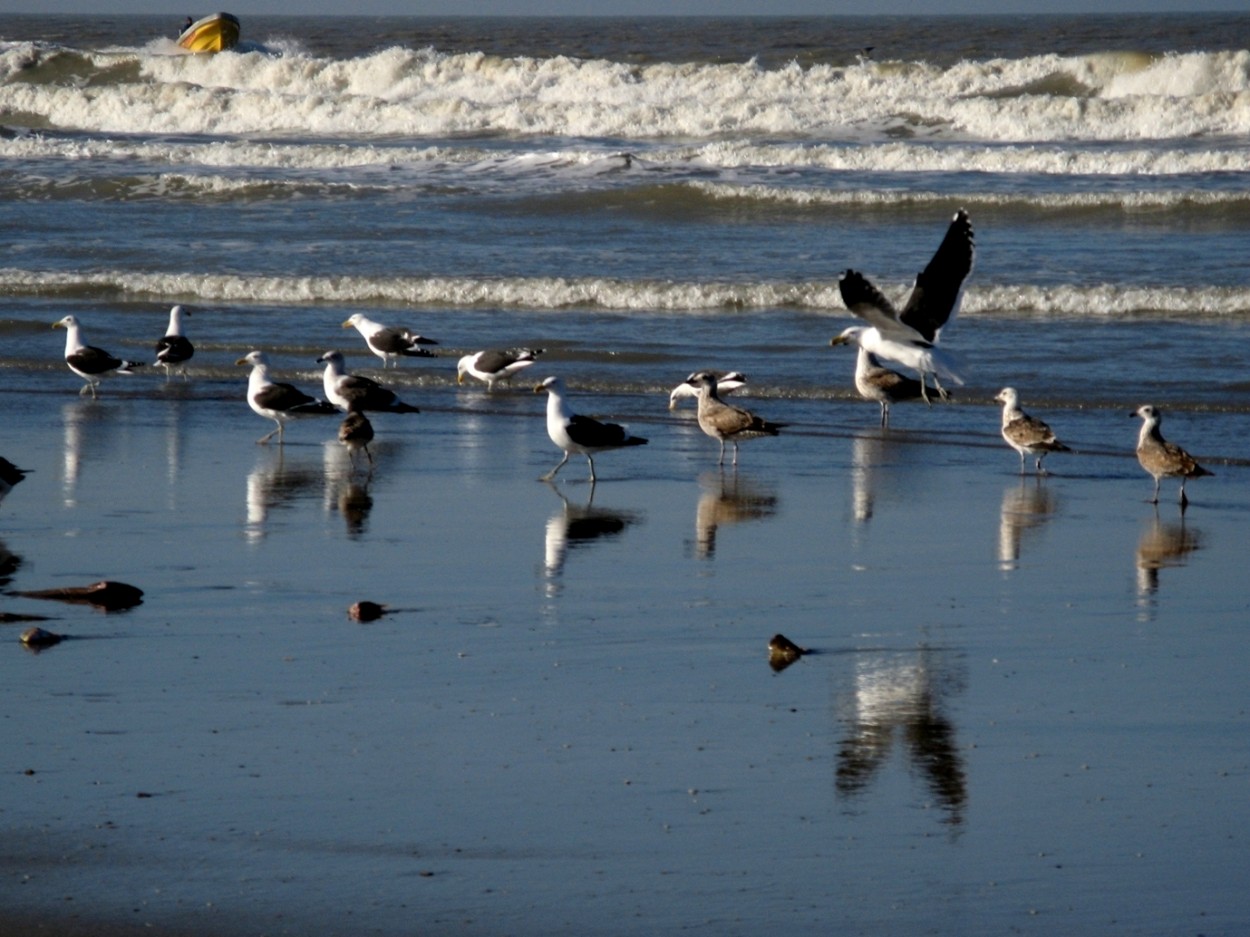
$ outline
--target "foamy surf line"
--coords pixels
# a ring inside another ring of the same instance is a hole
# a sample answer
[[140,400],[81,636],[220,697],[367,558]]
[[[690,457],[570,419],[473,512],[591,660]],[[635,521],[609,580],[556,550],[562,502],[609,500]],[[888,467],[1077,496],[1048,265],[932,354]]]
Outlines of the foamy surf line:
[[973,139],[1004,143],[1070,141],[1142,141],[1234,137],[1250,131],[1250,51],[1224,51],[1157,56],[1123,52],[1075,56],[1044,55],[962,62],[943,68],[920,62],[863,62],[848,66],[829,65],[764,67],[755,62],[634,64],[557,55],[549,58],[510,57],[393,47],[345,60],[257,51],[220,56],[176,56],[137,50],[130,54],[44,49],[32,43],[12,43],[0,51],[0,113],[26,116],[42,125],[101,133],[261,134],[310,132],[357,137],[491,134],[656,140],[785,134],[820,140],[869,140],[902,134],[949,141]]
[[[574,278],[548,277],[487,279],[451,277],[275,277],[172,273],[162,274],[112,273],[74,274],[30,272],[11,268],[0,270],[0,293],[11,296],[94,299],[130,302],[170,301],[256,305],[402,305],[429,308],[496,308],[554,312],[587,309],[628,312],[707,313],[738,310],[801,309],[846,316],[835,278],[802,283],[636,281],[594,277]],[[1143,316],[1221,320],[1250,318],[1250,287],[1131,287],[1107,284],[1090,286],[970,285],[960,308],[963,315],[981,315],[1089,319]],[[882,282],[886,294],[903,295],[912,287],[910,281]]]

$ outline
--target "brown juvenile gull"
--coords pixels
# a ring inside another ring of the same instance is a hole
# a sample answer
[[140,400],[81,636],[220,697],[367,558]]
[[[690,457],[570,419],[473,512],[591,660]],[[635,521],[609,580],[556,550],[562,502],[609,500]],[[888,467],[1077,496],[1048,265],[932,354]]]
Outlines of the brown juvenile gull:
[[52,324],[52,328],[63,328],[67,330],[64,357],[69,369],[88,382],[80,391],[80,395],[90,391],[93,398],[97,397],[96,388],[101,378],[121,373],[130,374],[134,368],[142,367],[142,362],[120,359],[99,348],[86,345],[82,338],[80,324],[73,315],[68,315]]
[[167,382],[170,377],[172,368],[177,367],[185,380],[187,376],[186,371],[186,362],[191,359],[194,353],[194,345],[183,335],[182,316],[192,314],[181,305],[175,305],[171,308],[166,334],[155,344],[156,360],[153,366],[160,365],[165,368]]
[[855,385],[862,398],[879,402],[881,409],[880,426],[889,427],[890,404],[917,399],[927,399],[919,381],[882,366],[876,356],[863,347],[860,339],[867,328],[857,326],[848,328],[831,340],[831,346],[854,343],[858,347],[856,367],[854,378]]
[[[716,378],[718,395],[727,395],[747,384],[747,377],[740,371],[708,371]],[[689,382],[700,372],[696,372],[689,375],[684,381],[673,388],[670,394],[669,409],[676,409],[680,400],[686,398],[697,398],[698,390]]]
[[1181,481],[1179,499],[1182,508],[1189,503],[1185,490],[1185,484],[1188,479],[1214,474],[1204,468],[1186,451],[1176,444],[1165,440],[1161,433],[1161,410],[1148,404],[1140,407],[1131,415],[1140,417],[1143,421],[1135,453],[1140,464],[1154,479],[1155,484],[1151,502],[1157,504],[1161,478],[1166,477],[1179,477]]
[[966,211],[961,209],[955,215],[942,242],[927,266],[918,274],[912,291],[901,312],[862,274],[848,269],[838,284],[842,297],[849,310],[870,325],[860,338],[861,346],[881,358],[896,362],[917,372],[920,376],[922,399],[929,400],[924,382],[931,376],[941,398],[948,395],[937,379],[945,378],[957,384],[963,383],[950,361],[937,346],[941,330],[957,315],[965,281],[972,269],[975,252],[973,230]]
[[1059,441],[1046,423],[1024,413],[1019,404],[1018,391],[1013,387],[1004,387],[994,399],[1003,404],[1001,434],[1003,439],[1020,454],[1020,475],[1024,474],[1026,453],[1036,456],[1035,467],[1038,474],[1046,474],[1041,462],[1049,452],[1071,452],[1070,448]]
[[546,414],[547,432],[553,443],[564,451],[564,457],[552,470],[539,479],[545,481],[551,480],[574,452],[585,454],[589,463],[591,483],[596,481],[592,454],[613,449],[647,444],[647,439],[631,435],[625,427],[618,424],[601,422],[592,418],[573,413],[565,399],[566,387],[559,377],[548,377],[534,388],[535,393],[546,391],[548,395]]
[[733,443],[734,451],[732,464],[736,466],[738,459],[738,447],[740,441],[767,435],[776,436],[785,424],[768,422],[744,409],[725,404],[718,396],[716,379],[709,371],[695,373],[688,381],[698,390],[698,405],[697,418],[700,427],[706,434],[720,441],[720,453],[718,465],[723,464],[726,440]]
[[338,433],[338,440],[347,447],[353,466],[355,462],[355,452],[363,449],[371,466],[373,462],[372,455],[368,447],[369,442],[374,439],[374,431],[371,423],[361,411],[350,411],[341,424]]
[[488,391],[493,391],[494,385],[500,381],[510,380],[516,373],[534,364],[538,355],[542,353],[544,349],[531,349],[493,350],[478,351],[460,358],[457,365],[457,383],[463,383],[466,374],[486,383]]
[[371,319],[357,312],[341,324],[343,328],[356,328],[372,352],[382,359],[384,369],[392,363],[398,366],[400,358],[405,356],[424,357],[433,357],[432,353],[420,347],[422,345],[438,345],[437,341],[415,333],[409,329],[386,326]]
[[369,378],[348,373],[341,352],[333,350],[324,353],[317,361],[325,364],[323,383],[326,399],[345,412],[362,411],[405,413],[418,413],[419,409],[400,400],[394,392]]
[[277,433],[280,445],[283,441],[284,425],[288,419],[333,414],[337,412],[333,404],[313,398],[287,383],[275,383],[268,378],[268,358],[262,351],[254,350],[236,361],[236,365],[251,365],[247,398],[248,404],[257,414],[275,421],[277,428],[256,442],[264,444]]

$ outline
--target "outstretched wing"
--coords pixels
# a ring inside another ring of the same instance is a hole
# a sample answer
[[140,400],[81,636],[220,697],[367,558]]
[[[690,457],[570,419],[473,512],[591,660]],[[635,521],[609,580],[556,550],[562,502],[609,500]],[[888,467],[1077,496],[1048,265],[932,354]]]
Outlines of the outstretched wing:
[[918,274],[914,288],[899,318],[901,322],[913,329],[929,342],[935,343],[941,330],[957,314],[965,281],[973,266],[975,250],[973,229],[966,211],[961,209],[955,215],[943,240],[928,265]]

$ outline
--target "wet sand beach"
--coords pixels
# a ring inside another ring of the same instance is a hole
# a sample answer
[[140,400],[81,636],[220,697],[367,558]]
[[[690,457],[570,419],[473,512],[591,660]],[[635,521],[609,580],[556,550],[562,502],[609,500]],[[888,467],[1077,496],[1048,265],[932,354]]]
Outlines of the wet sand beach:
[[[1097,446],[1109,411],[1046,413],[1085,453],[1051,456],[1049,478],[1018,477],[1018,457],[997,438],[997,409],[977,404],[897,407],[894,430],[879,431],[873,403],[738,398],[790,426],[782,436],[744,443],[739,469],[715,469],[716,444],[661,396],[576,397],[575,405],[625,419],[651,443],[599,456],[593,490],[576,456],[551,486],[535,480],[560,458],[543,431],[543,399],[527,391],[428,390],[419,416],[377,415],[374,470],[353,469],[329,419],[291,424],[284,447],[254,445],[264,426],[239,400],[240,386],[206,382],[84,401],[62,393],[6,394],[11,460],[32,471],[1,504],[11,591],[119,580],[144,589],[143,604],[120,613],[6,595],[4,610],[52,616],[42,625],[68,639],[36,655],[20,647],[17,625],[2,625],[4,791],[3,931],[61,933],[319,934],[822,933],[834,922],[850,933],[1237,933],[1250,917],[1239,868],[1247,759],[1241,652],[1246,606],[1240,546],[1250,505],[1242,461],[1189,485],[1193,504],[1182,516],[1170,482],[1157,509],[1131,451],[1137,423],[1115,410],[1119,451]],[[768,640],[779,632],[811,652],[778,673],[769,667]],[[361,625],[346,610],[361,598],[389,605],[382,619]],[[1189,438],[1211,415],[1174,421]]]

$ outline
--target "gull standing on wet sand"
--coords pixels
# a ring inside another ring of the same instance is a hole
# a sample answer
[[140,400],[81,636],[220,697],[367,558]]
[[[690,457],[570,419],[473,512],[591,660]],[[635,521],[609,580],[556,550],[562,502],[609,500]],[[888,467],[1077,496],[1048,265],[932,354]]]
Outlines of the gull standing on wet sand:
[[918,274],[912,291],[901,313],[863,274],[849,268],[839,282],[842,298],[849,310],[871,326],[859,337],[860,345],[874,355],[896,362],[917,372],[921,382],[921,397],[928,403],[929,399],[924,382],[931,376],[943,400],[949,395],[937,379],[945,378],[957,384],[964,383],[952,364],[937,346],[941,329],[957,316],[965,281],[973,266],[975,251],[973,230],[966,212],[961,209],[955,215],[942,242],[928,265]]
[[457,366],[457,384],[463,383],[466,374],[486,383],[488,391],[493,391],[495,383],[510,379],[518,372],[534,364],[538,355],[542,353],[544,349],[516,349],[508,351],[494,350],[484,350],[460,357]]
[[568,460],[571,453],[576,452],[586,455],[589,465],[591,483],[596,482],[593,454],[607,450],[648,444],[648,439],[631,435],[625,427],[618,424],[601,422],[572,412],[565,398],[566,389],[562,379],[553,376],[547,378],[534,388],[534,393],[546,391],[548,395],[546,414],[547,432],[553,443],[564,451],[564,457],[552,470],[539,479],[543,481],[550,481]]
[[1154,478],[1154,489],[1151,502],[1157,504],[1161,479],[1165,477],[1177,477],[1181,479],[1179,502],[1183,509],[1188,503],[1185,487],[1186,480],[1215,474],[1204,468],[1185,450],[1178,445],[1164,439],[1161,433],[1161,410],[1148,404],[1140,407],[1130,415],[1140,417],[1143,421],[1135,453],[1142,468]]
[[387,326],[370,319],[362,314],[356,312],[341,324],[343,329],[355,327],[363,338],[370,350],[382,360],[384,368],[393,363],[397,368],[400,358],[405,356],[420,357],[433,357],[432,353],[418,346],[421,345],[438,345],[437,341],[412,332],[408,329]]
[[1017,389],[1005,386],[994,399],[1003,404],[1001,434],[1003,439],[1020,454],[1020,474],[1024,475],[1026,453],[1036,456],[1035,467],[1039,475],[1047,474],[1042,465],[1042,461],[1049,452],[1071,452],[1070,448],[1059,441],[1046,423],[1028,415],[1020,407]]
[[177,366],[185,382],[187,378],[186,363],[194,355],[194,346],[184,335],[182,325],[182,316],[192,314],[181,305],[174,305],[170,310],[169,321],[165,335],[155,344],[156,360],[153,366],[162,365],[165,370],[167,383],[170,378],[172,368]]
[[53,324],[52,328],[63,328],[67,330],[64,358],[69,369],[88,382],[79,392],[81,396],[90,390],[93,399],[98,395],[96,390],[101,378],[117,374],[131,374],[134,368],[143,367],[142,362],[120,359],[99,348],[86,345],[81,336],[81,327],[74,315],[68,315]]
[[881,409],[880,426],[889,427],[890,404],[923,398],[924,394],[920,381],[908,377],[881,365],[876,356],[863,347],[860,339],[867,328],[855,326],[848,328],[830,341],[831,346],[854,343],[858,348],[856,367],[854,378],[855,385],[862,398],[879,402]]
[[237,366],[248,365],[252,367],[249,377],[247,400],[249,405],[258,415],[274,420],[278,428],[258,440],[258,444],[266,444],[273,435],[278,434],[279,444],[283,444],[284,424],[288,419],[337,413],[333,405],[307,395],[290,384],[272,382],[268,376],[269,361],[262,351],[254,350],[236,361]]
[[768,422],[744,409],[725,404],[717,395],[717,382],[712,373],[704,371],[691,376],[689,382],[698,392],[697,419],[700,427],[706,434],[720,441],[720,452],[718,465],[723,465],[726,441],[732,442],[734,449],[732,464],[736,467],[738,459],[738,446],[740,441],[767,435],[776,436],[785,424]]
[[324,364],[323,387],[326,397],[330,402],[345,412],[364,411],[404,413],[419,413],[419,408],[405,403],[392,391],[369,378],[348,373],[342,353],[331,349],[316,360]]

